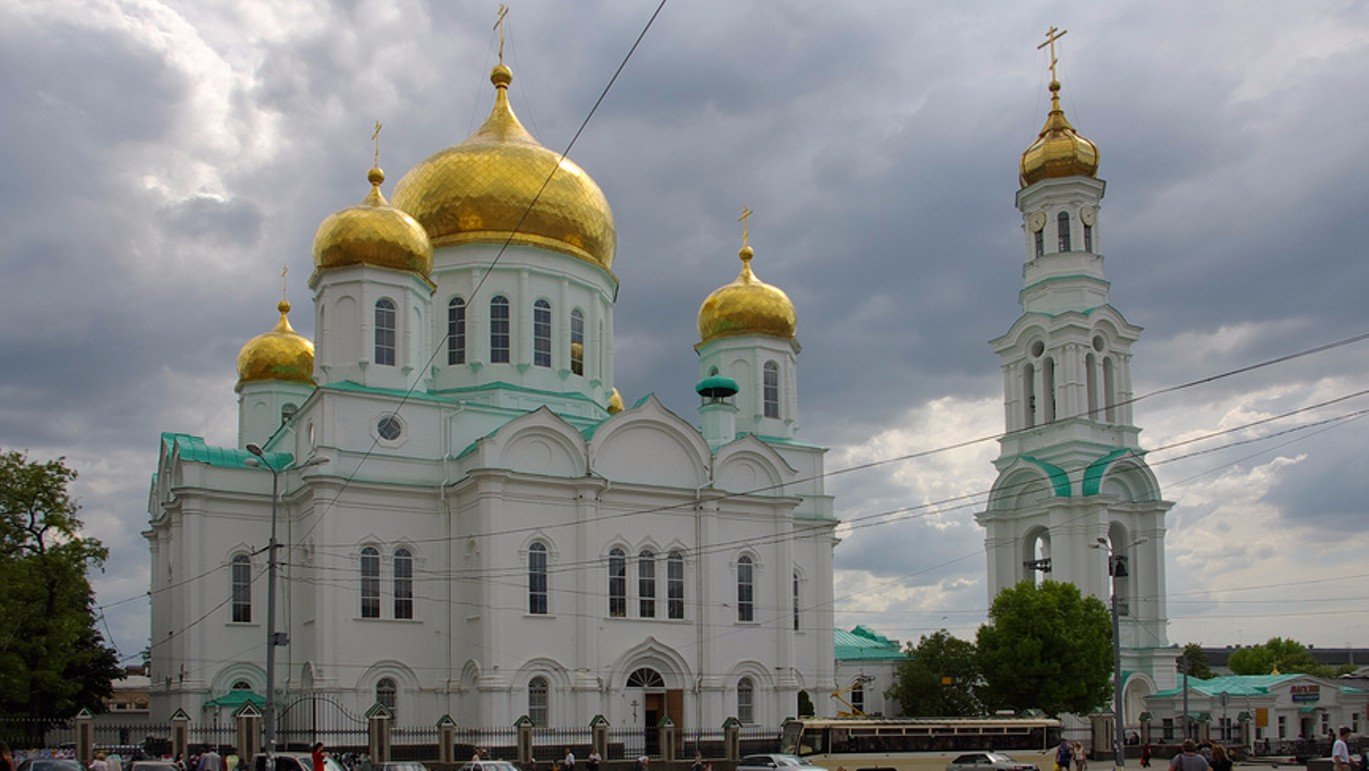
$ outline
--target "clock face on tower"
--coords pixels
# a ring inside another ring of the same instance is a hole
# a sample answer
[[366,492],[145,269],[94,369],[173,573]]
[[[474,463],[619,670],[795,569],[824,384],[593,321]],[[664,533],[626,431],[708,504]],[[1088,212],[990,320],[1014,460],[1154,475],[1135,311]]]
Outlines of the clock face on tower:
[[1028,225],[1031,232],[1038,232],[1043,229],[1046,221],[1046,214],[1042,211],[1034,211],[1028,217]]
[[1097,210],[1096,207],[1090,206],[1085,206],[1080,211],[1080,218],[1083,223],[1090,226],[1094,225],[1096,221]]

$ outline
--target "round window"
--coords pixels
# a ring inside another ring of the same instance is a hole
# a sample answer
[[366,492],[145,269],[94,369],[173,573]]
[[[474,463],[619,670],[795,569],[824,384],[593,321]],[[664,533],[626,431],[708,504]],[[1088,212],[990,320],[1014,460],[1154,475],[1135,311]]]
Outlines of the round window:
[[396,416],[392,415],[387,415],[379,420],[377,424],[377,431],[379,436],[386,441],[393,441],[399,438],[402,433],[402,424]]
[[1031,344],[1030,351],[1031,356],[1036,357],[1041,356],[1044,351],[1044,343],[1041,341],[1036,341]]
[[1105,346],[1105,342],[1102,336],[1095,336],[1092,342],[1095,351],[1102,352]]

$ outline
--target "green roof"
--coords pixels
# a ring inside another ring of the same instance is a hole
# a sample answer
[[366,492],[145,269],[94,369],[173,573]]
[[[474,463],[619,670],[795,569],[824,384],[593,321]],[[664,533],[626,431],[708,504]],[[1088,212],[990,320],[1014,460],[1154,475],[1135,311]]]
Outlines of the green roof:
[[907,658],[899,646],[898,641],[882,636],[863,626],[858,626],[849,631],[838,628],[834,630],[835,656],[838,661],[876,661],[903,660]]
[[[1271,688],[1290,680],[1307,676],[1300,674],[1281,674],[1277,675],[1234,675],[1220,676],[1205,680],[1189,677],[1189,689],[1208,696],[1216,696],[1223,692],[1233,696],[1251,696],[1268,694]],[[1182,686],[1157,693],[1151,697],[1175,697],[1183,695]]]
[[209,707],[228,707],[236,710],[244,704],[249,702],[259,707],[264,707],[265,701],[263,696],[249,690],[233,690],[224,695],[207,701],[203,705]]
[[[204,439],[197,436],[167,432],[161,435],[161,440],[168,454],[178,452],[183,461],[203,463],[214,467],[229,468],[248,468],[252,466],[246,460],[256,460],[255,456],[243,449],[218,447],[207,445]],[[292,454],[283,452],[265,452],[266,462],[273,468],[280,470],[290,466],[294,459]]]

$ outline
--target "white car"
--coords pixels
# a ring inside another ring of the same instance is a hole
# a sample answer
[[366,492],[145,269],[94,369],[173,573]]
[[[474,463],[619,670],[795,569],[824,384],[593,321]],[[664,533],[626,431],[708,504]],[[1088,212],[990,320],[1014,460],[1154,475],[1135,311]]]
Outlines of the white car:
[[790,754],[770,753],[772,754],[759,754],[744,756],[737,765],[736,771],[769,771],[789,769],[793,771],[827,771],[813,764],[805,758]]
[[1002,753],[985,751],[966,753],[958,756],[946,766],[946,771],[1041,771],[1035,764],[1019,762]]

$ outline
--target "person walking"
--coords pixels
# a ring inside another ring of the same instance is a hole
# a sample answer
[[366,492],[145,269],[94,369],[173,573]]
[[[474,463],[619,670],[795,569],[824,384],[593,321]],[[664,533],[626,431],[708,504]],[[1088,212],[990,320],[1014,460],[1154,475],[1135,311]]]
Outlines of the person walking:
[[592,748],[587,758],[588,771],[600,771],[600,766],[602,762],[602,758],[596,747]]
[[571,749],[567,746],[562,764],[563,771],[575,771],[576,757]]
[[312,771],[326,771],[324,759],[326,756],[323,742],[319,741],[311,747],[311,761]]
[[212,746],[207,751],[200,756],[197,768],[200,771],[224,771],[224,765],[222,757]]
[[1341,725],[1338,731],[1338,737],[1333,745],[1332,751],[1333,771],[1352,771],[1353,766],[1348,747],[1348,740],[1352,731],[1347,725]]
[[1087,771],[1087,754],[1081,742],[1075,741],[1072,745],[1072,755],[1075,771]]
[[1070,741],[1062,737],[1055,754],[1055,771],[1070,771],[1072,763],[1073,751]]
[[1169,765],[1169,771],[1211,771],[1208,763],[1198,752],[1197,744],[1191,739],[1185,739],[1181,746],[1181,753],[1173,758]]
[[1223,745],[1214,743],[1212,747],[1212,754],[1213,758],[1211,764],[1212,771],[1232,771],[1233,767],[1233,763]]

